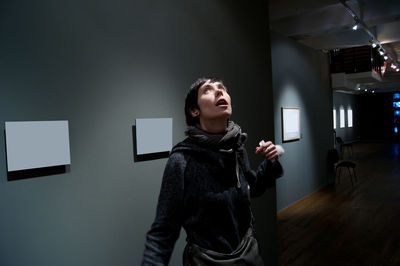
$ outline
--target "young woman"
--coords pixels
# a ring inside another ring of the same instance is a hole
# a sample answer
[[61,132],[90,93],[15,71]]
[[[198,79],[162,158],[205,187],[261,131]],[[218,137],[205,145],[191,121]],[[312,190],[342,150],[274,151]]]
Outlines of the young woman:
[[263,265],[253,233],[252,215],[250,207],[250,198],[260,196],[283,172],[278,160],[278,152],[274,144],[268,141],[256,148],[255,153],[265,158],[256,172],[250,168],[247,153],[244,147],[247,135],[241,132],[240,126],[229,120],[232,113],[231,99],[226,88],[220,79],[213,78],[201,78],[192,84],[185,101],[185,110],[188,138],[178,144],[172,149],[165,170],[159,197],[155,221],[147,235],[142,265],[167,265],[182,226],[187,233],[187,244],[183,256],[183,265]]

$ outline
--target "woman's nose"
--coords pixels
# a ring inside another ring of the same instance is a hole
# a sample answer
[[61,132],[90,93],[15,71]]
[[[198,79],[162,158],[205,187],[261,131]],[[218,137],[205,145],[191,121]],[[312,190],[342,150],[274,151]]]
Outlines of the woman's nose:
[[217,87],[216,92],[217,97],[218,95],[222,95],[223,94],[223,90],[220,88],[218,88]]

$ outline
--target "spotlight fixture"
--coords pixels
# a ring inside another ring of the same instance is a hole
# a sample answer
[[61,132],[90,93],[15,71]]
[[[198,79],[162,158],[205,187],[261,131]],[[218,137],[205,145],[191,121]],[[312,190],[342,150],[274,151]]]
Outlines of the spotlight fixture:
[[[362,18],[359,18],[356,12],[349,6],[347,2],[349,0],[339,0],[339,2],[343,5],[347,12],[351,15],[354,20],[352,29],[356,31],[359,27],[360,28],[368,34],[370,38],[369,43],[371,44],[372,48],[376,48],[376,49],[382,57],[383,55],[385,60],[389,60],[387,59],[393,60],[393,57],[390,52],[391,51],[387,52],[386,51],[383,47],[380,42],[377,38],[375,33],[366,25]],[[396,71],[399,73],[400,69],[397,63],[396,64]],[[384,72],[384,70],[381,71]]]
[[375,93],[374,89],[373,91],[372,89],[372,93]]
[[366,92],[367,92],[367,89],[363,90]]

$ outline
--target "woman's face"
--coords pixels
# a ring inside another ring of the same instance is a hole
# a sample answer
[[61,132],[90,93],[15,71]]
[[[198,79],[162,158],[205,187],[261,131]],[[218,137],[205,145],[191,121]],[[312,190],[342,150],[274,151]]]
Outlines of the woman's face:
[[200,110],[195,109],[192,115],[199,117],[200,121],[215,120],[228,120],[232,113],[231,100],[226,88],[221,82],[210,83],[210,79],[199,88],[198,93],[198,100],[197,102]]

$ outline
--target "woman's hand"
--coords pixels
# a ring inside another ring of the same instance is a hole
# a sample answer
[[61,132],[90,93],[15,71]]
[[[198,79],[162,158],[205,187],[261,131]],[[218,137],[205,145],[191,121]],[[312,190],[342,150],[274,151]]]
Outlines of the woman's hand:
[[267,141],[267,142],[262,141],[259,147],[257,147],[255,153],[271,161],[278,159],[279,156],[278,151],[276,147],[271,141]]

